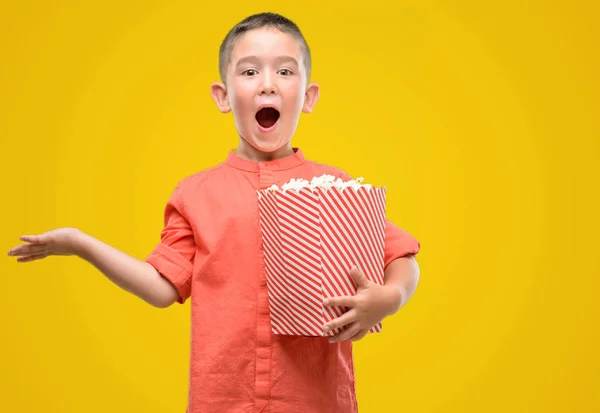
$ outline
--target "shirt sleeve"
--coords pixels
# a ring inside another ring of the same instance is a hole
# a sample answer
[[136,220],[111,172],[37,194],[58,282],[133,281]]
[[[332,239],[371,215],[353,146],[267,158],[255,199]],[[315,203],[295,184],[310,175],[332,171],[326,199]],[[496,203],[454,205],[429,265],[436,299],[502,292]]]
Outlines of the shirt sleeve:
[[390,221],[386,219],[385,243],[384,270],[393,261],[398,258],[411,254],[416,255],[420,250],[420,242],[413,236]]
[[[414,237],[406,231],[402,229],[388,219],[386,217],[385,239],[384,270],[393,261],[398,258],[411,254],[416,255],[420,250],[420,242]],[[352,180],[353,178],[344,171],[340,171],[340,178],[344,181]]]
[[193,268],[193,261],[196,249],[193,232],[190,224],[184,215],[185,213],[181,197],[181,184],[176,187],[167,203],[164,212],[164,227],[161,232],[161,240],[145,261],[149,263],[176,288],[179,296],[177,301],[182,304],[191,296],[191,283]]

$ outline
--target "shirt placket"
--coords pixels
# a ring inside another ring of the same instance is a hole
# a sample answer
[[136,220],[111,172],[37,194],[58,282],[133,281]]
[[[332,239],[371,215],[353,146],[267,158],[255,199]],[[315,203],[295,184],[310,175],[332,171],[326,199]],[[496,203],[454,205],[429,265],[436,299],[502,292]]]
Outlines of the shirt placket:
[[[271,333],[269,310],[267,285],[266,276],[266,268],[264,256],[264,246],[261,244],[259,256],[259,285],[257,315],[257,337],[255,391],[255,398],[256,412],[269,412],[269,406],[270,382],[272,356],[271,349]],[[264,163],[259,163],[259,189],[265,189],[274,184],[274,173]]]

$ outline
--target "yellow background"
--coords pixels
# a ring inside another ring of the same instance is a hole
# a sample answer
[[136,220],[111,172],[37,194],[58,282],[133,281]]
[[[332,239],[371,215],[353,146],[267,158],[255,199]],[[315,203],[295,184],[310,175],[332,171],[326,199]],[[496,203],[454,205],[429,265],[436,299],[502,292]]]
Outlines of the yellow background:
[[[298,22],[313,50],[314,79],[323,89],[314,113],[303,116],[293,143],[314,160],[332,164],[377,185],[387,185],[389,218],[421,240],[421,281],[414,299],[394,317],[385,320],[383,334],[369,335],[355,346],[360,413],[414,412],[600,412],[599,307],[599,201],[598,11],[593,1],[456,1],[282,2],[116,1],[88,2],[66,1],[3,2],[0,17],[0,121],[3,227],[0,240],[2,252],[20,243],[17,237],[72,225],[143,260],[159,240],[164,206],[175,184],[183,177],[223,161],[238,142],[231,115],[220,115],[209,95],[210,82],[217,80],[217,48],[229,28],[247,15],[264,10],[278,11]],[[189,304],[156,310],[113,284],[82,259],[58,257],[22,264],[7,256],[1,259],[0,412],[185,412],[189,345]]]

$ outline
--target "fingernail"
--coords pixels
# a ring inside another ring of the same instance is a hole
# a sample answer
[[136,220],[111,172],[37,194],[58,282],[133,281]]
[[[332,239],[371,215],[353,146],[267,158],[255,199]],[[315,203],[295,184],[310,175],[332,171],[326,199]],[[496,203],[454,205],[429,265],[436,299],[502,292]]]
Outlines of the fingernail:
[[331,338],[327,341],[329,341],[329,343],[334,343],[335,341],[335,339]]
[[324,299],[323,304],[325,305],[329,305],[330,301],[329,299]]

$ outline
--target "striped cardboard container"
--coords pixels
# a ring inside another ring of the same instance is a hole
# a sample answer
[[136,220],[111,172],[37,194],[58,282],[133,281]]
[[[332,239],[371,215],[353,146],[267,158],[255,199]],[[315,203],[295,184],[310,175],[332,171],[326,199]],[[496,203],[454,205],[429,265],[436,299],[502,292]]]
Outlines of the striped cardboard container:
[[[322,302],[325,297],[354,295],[357,289],[349,273],[355,263],[369,280],[383,285],[384,277],[384,254],[386,211],[386,188],[382,187],[369,189],[362,187],[357,190],[350,188],[344,189],[304,188],[300,190],[258,190],[259,213],[265,260],[271,324],[273,333],[285,335],[323,336],[322,327],[325,323],[342,315],[348,309],[343,307],[323,307]],[[382,328],[381,322],[371,328],[369,332],[380,332]],[[334,335],[346,328],[332,330],[328,335]]]

